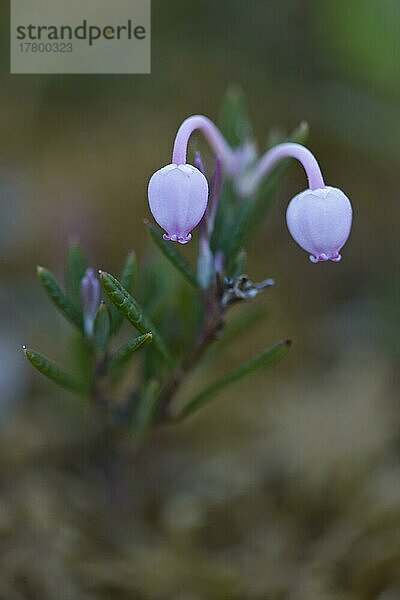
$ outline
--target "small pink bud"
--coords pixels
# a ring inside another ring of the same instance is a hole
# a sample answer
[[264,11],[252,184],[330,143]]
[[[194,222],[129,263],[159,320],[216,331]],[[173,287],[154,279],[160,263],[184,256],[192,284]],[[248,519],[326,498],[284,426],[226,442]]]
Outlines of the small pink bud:
[[337,262],[341,259],[340,250],[346,242],[350,233],[352,218],[352,209],[350,201],[344,193],[339,189],[327,186],[319,189],[308,189],[295,196],[288,205],[286,216],[288,228],[295,241],[305,250],[310,253],[310,260],[315,263],[329,260]]
[[150,179],[148,187],[148,196],[150,209],[157,223],[167,232],[163,237],[167,240],[177,241],[183,245],[191,240],[191,230],[196,227],[202,218],[207,207],[208,195],[208,184],[204,175],[194,166],[187,164],[170,164],[155,172]]
[[81,300],[83,312],[85,333],[90,337],[92,335],[95,316],[100,303],[101,292],[100,283],[95,274],[93,268],[87,268],[84,276],[81,281],[80,286]]

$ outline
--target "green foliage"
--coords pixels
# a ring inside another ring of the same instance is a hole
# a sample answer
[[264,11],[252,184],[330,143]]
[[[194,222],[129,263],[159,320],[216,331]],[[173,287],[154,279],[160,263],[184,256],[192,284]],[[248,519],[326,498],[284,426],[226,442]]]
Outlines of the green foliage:
[[167,348],[166,344],[158,330],[146,315],[138,303],[113,276],[105,272],[101,272],[100,277],[104,290],[111,301],[121,313],[140,333],[144,334],[151,331],[153,336],[153,343],[155,349],[168,365],[173,365],[173,360]]
[[152,224],[145,220],[145,224],[152,239],[167,259],[183,276],[192,286],[196,287],[198,286],[196,275],[190,266],[175,245],[164,240],[160,230]]
[[79,312],[65,294],[53,274],[48,270],[40,266],[37,269],[38,278],[49,297],[63,316],[73,324],[80,329],[82,329],[82,318]]
[[[230,89],[226,95],[221,110],[222,129],[228,142],[244,157],[235,179],[226,177],[218,199],[217,185],[213,190],[206,221],[199,235],[199,248],[194,269],[175,244],[165,241],[159,228],[146,221],[147,230],[158,251],[156,259],[146,260],[137,278],[137,262],[133,251],[128,254],[119,279],[103,271],[98,272],[105,299],[101,301],[93,320],[94,309],[88,300],[83,307],[81,296],[81,283],[88,266],[83,252],[78,243],[69,244],[65,262],[65,291],[51,272],[38,266],[38,277],[47,294],[60,313],[76,327],[73,338],[73,351],[79,378],[73,377],[44,356],[30,349],[25,349],[26,358],[41,373],[59,385],[75,393],[90,395],[91,403],[103,424],[105,430],[126,431],[129,424],[139,436],[159,424],[186,418],[198,410],[223,389],[257,370],[275,363],[289,350],[290,341],[279,342],[231,371],[195,395],[177,414],[172,405],[178,390],[186,377],[206,357],[205,366],[216,361],[226,348],[235,343],[266,315],[265,307],[254,307],[231,322],[226,318],[230,306],[253,298],[264,288],[267,280],[255,285],[244,273],[246,258],[245,246],[256,225],[263,219],[281,177],[290,161],[282,161],[249,197],[240,197],[238,183],[257,158],[243,93],[237,89]],[[121,377],[137,356],[139,361],[133,386],[124,398],[112,397],[119,384],[124,393],[127,381]],[[115,339],[125,318],[140,334],[122,344]],[[307,132],[303,124],[289,136],[288,140],[302,142]],[[283,141],[282,136],[275,135],[274,143]],[[134,284],[137,291],[132,296]],[[215,342],[213,351],[208,349]]]
[[114,380],[116,380],[122,373],[124,369],[129,363],[131,358],[134,356],[135,352],[145,344],[151,342],[153,336],[151,332],[148,332],[129,341],[122,346],[109,358],[108,369]]
[[236,343],[238,339],[243,339],[244,336],[252,332],[254,328],[267,318],[269,312],[265,306],[261,306],[247,305],[247,310],[231,318],[231,319],[226,325],[222,333],[216,342],[211,352],[209,353],[208,358],[214,356],[214,353],[221,353],[226,348]]
[[245,250],[241,249],[236,256],[233,262],[233,270],[232,277],[235,278],[240,276],[245,271],[245,267],[247,258],[247,254]]
[[150,429],[154,422],[157,408],[159,388],[158,382],[152,379],[146,386],[138,404],[134,420],[135,424],[135,428],[138,433],[142,435],[146,433]]
[[[236,265],[239,255],[256,227],[265,217],[266,212],[275,193],[280,180],[291,161],[289,158],[281,161],[271,172],[261,184],[258,190],[250,197],[237,197],[234,187],[231,183],[224,184],[218,207],[215,226],[211,240],[211,247],[214,252],[220,250],[224,253],[227,275],[234,276],[237,272]],[[278,142],[289,141],[300,143],[307,137],[308,127],[303,123],[286,138],[277,140]]]
[[202,243],[202,245],[199,249],[199,255],[197,263],[197,276],[198,284],[202,289],[206,290],[212,285],[215,275],[214,261],[214,257],[209,246],[208,240]]
[[237,204],[232,212],[229,229],[226,227],[223,232],[223,242],[221,245],[224,253],[226,264],[226,270],[228,275],[233,275],[235,271],[235,266],[238,256],[242,249],[247,237],[254,207],[252,198],[243,198]]
[[[127,292],[131,293],[133,288],[137,273],[137,263],[135,254],[132,250],[127,256],[121,275],[120,280],[121,284]],[[118,333],[123,321],[123,316],[112,303],[109,307],[110,318],[111,322],[111,330],[113,334]]]
[[170,300],[171,292],[170,288],[176,284],[179,289],[187,286],[180,286],[181,278],[179,274],[173,266],[169,263],[166,264],[163,257],[157,250],[145,259],[140,270],[138,283],[140,298],[140,304],[145,307],[147,315],[158,324],[160,322],[158,316],[163,314],[166,305]]
[[84,382],[87,388],[91,385],[92,379],[93,343],[92,345],[92,340],[88,340],[82,333],[75,329],[74,330],[69,340],[69,350],[71,354],[72,362],[75,371],[76,371],[78,379]]
[[94,323],[94,345],[97,350],[104,352],[106,349],[109,342],[111,331],[111,327],[109,311],[105,303],[102,301],[97,311]]
[[251,138],[252,132],[251,123],[248,114],[246,98],[243,92],[240,88],[235,86],[227,90],[221,104],[219,119],[221,130],[229,144],[233,147],[241,146]]
[[85,394],[88,390],[85,384],[77,380],[72,376],[64,371],[57,365],[41,354],[31,349],[23,347],[24,354],[29,362],[41,373],[54,382],[72,392],[80,394]]
[[207,387],[184,405],[177,417],[178,420],[187,417],[196,411],[214,396],[226,387],[243,378],[255,371],[263,367],[270,366],[283,358],[289,350],[291,344],[290,340],[284,340],[267,349],[231,371],[221,378]]
[[87,268],[87,263],[82,250],[79,244],[75,242],[71,242],[68,248],[65,263],[64,274],[66,294],[74,308],[80,316],[82,316],[80,290],[81,281]]
[[[65,263],[65,285],[67,292],[66,294],[52,273],[43,267],[38,267],[38,277],[46,292],[56,307],[67,320],[79,329],[72,338],[73,355],[79,374],[79,381],[65,372],[47,358],[31,349],[25,350],[25,356],[33,366],[43,374],[68,390],[83,393],[87,393],[97,372],[108,372],[108,358],[110,342],[119,329],[124,317],[112,304],[108,307],[105,302],[101,301],[95,316],[92,332],[83,329],[83,310],[81,302],[80,287],[87,268],[87,263],[82,250],[77,243],[73,243],[68,247]],[[144,335],[128,343],[115,354],[110,361],[114,381],[117,374],[138,348],[153,337],[147,331]],[[119,284],[122,289],[131,289],[135,279],[137,266],[135,256],[132,251],[127,256]]]
[[127,256],[121,276],[120,281],[122,286],[129,292],[131,292],[136,277],[137,271],[137,264],[135,252],[131,251]]

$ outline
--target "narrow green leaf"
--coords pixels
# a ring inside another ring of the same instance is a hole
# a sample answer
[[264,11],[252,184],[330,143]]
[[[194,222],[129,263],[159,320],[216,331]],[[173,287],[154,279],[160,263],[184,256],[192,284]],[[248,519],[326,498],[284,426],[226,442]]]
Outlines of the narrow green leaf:
[[72,376],[65,372],[56,364],[34,350],[23,347],[24,354],[29,362],[42,374],[56,383],[72,392],[82,394],[86,393],[87,389],[85,385],[77,380]]
[[82,381],[88,389],[91,384],[92,378],[93,353],[94,349],[91,341],[81,334],[76,330],[74,330],[69,341],[69,352],[73,360],[73,365],[72,365],[78,379]]
[[245,272],[245,267],[246,263],[247,255],[246,251],[242,249],[243,250],[240,250],[236,257],[234,261],[233,268],[232,277],[235,279],[241,275]]
[[215,253],[219,250],[223,251],[226,238],[229,238],[229,233],[232,226],[232,215],[238,202],[233,184],[230,180],[226,179],[223,182],[221,192],[218,203],[217,212],[215,217],[215,221],[211,237],[210,244],[211,250]]
[[269,315],[269,311],[263,306],[255,306],[251,304],[240,314],[235,317],[227,323],[218,339],[209,350],[207,354],[206,360],[214,361],[216,357],[220,354],[222,349],[235,343],[239,338],[241,339],[252,331],[252,329]]
[[168,242],[163,239],[162,234],[155,226],[147,221],[144,222],[152,239],[164,255],[186,279],[190,283],[195,287],[198,287],[197,279],[195,273],[184,257],[180,253],[175,244]]
[[64,274],[66,293],[71,303],[80,314],[82,313],[81,304],[80,287],[81,281],[85,273],[87,266],[86,260],[82,250],[79,244],[73,241],[68,248],[65,263]]
[[61,313],[66,318],[80,329],[82,329],[82,319],[79,313],[62,290],[54,275],[48,270],[38,265],[37,271],[38,277],[42,285],[50,298]]
[[199,249],[198,259],[197,266],[197,275],[198,285],[203,289],[208,289],[212,283],[215,278],[214,257],[211,251],[207,239],[201,245]]
[[104,351],[106,348],[109,341],[110,335],[110,317],[108,309],[104,301],[102,301],[96,313],[94,324],[94,344],[97,349]]
[[237,381],[258,369],[275,363],[279,360],[284,357],[289,349],[291,344],[291,340],[284,340],[267,349],[231,371],[221,378],[207,387],[186,404],[183,407],[177,417],[178,420],[188,416],[197,410],[206,403],[209,399],[220,391],[225,387]]
[[[131,294],[133,286],[136,278],[137,268],[137,263],[135,254],[132,250],[127,256],[124,265],[120,278],[121,285]],[[113,334],[116,334],[119,330],[121,326],[123,321],[123,317],[121,313],[116,309],[114,305],[110,305],[109,307],[111,322],[111,329]]]
[[222,132],[230,145],[236,147],[244,144],[251,136],[252,130],[248,113],[246,100],[243,91],[238,87],[231,87],[225,94],[221,106],[219,120]]
[[254,209],[254,201],[250,198],[246,198],[237,204],[233,212],[231,222],[231,226],[229,230],[226,230],[227,235],[224,242],[223,247],[226,263],[226,270],[229,276],[231,275],[235,269],[235,265],[238,253],[241,252],[243,246],[246,240]]
[[140,333],[144,334],[151,331],[153,336],[154,347],[163,359],[171,366],[174,362],[160,333],[151,321],[145,315],[141,307],[137,302],[113,276],[105,272],[101,272],[100,277],[105,292],[116,307],[134,326]]
[[130,293],[132,290],[134,282],[136,278],[137,268],[137,262],[135,253],[132,251],[128,253],[121,275],[120,281],[124,288]]
[[159,385],[157,381],[151,380],[145,389],[139,402],[135,417],[135,425],[138,432],[143,435],[150,429],[153,423],[157,407]]
[[148,332],[129,341],[119,348],[110,358],[108,364],[108,368],[114,380],[119,376],[124,368],[137,350],[143,345],[151,341],[153,336],[151,332]]

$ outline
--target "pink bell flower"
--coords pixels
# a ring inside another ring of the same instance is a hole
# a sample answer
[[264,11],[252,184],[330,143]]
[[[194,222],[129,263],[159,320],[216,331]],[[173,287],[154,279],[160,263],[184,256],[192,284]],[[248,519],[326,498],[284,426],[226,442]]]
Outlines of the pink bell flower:
[[169,240],[185,244],[191,240],[191,231],[198,225],[206,210],[208,198],[208,185],[206,177],[194,166],[187,164],[170,164],[160,169],[153,174],[149,182],[148,191],[149,205],[156,222],[167,232],[163,236],[165,240]]
[[336,188],[328,186],[320,189],[308,189],[295,196],[288,205],[286,216],[288,229],[296,242],[305,250],[310,253],[310,260],[315,263],[329,260],[337,262],[341,259],[340,251],[350,235],[352,219],[352,209],[350,201],[342,191]]
[[187,147],[190,136],[195,129],[201,130],[217,154],[222,156],[227,171],[233,174],[237,160],[234,152],[229,146],[216,126],[207,117],[196,115],[186,119],[181,125],[176,136],[172,156],[172,164],[166,166],[155,172],[149,181],[148,190],[148,196],[150,209],[156,221],[166,232],[164,239],[178,242],[184,244],[191,240],[191,231],[196,227],[203,217],[207,207],[208,197],[208,182],[203,173],[197,168],[187,163]]

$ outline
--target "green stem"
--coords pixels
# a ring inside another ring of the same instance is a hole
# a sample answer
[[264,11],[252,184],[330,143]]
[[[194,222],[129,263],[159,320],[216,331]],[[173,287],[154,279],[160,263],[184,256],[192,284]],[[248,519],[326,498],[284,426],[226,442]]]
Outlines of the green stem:
[[182,384],[185,377],[192,371],[224,326],[224,309],[221,302],[221,291],[218,284],[204,291],[202,294],[204,317],[197,338],[194,342],[192,351],[177,369],[174,370],[165,383],[161,392],[156,413],[156,421],[158,424],[172,422],[174,419],[170,410],[172,400]]

